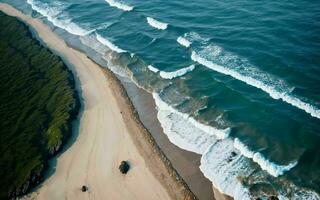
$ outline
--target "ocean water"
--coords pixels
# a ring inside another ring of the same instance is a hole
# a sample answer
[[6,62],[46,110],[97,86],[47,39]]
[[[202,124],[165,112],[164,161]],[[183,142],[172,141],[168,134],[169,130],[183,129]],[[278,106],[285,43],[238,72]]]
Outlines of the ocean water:
[[28,14],[41,19],[66,38],[76,38],[89,50],[95,53],[95,57],[106,61],[110,69],[119,75],[128,78],[140,87],[151,93],[157,105],[159,121],[171,142],[182,148],[202,155],[200,169],[218,190],[237,199],[263,198],[269,196],[276,196],[280,199],[320,199],[320,28],[320,1],[298,0],[294,1],[214,0],[183,0],[153,0],[149,1],[127,0],[26,0],[0,0],[10,4]]

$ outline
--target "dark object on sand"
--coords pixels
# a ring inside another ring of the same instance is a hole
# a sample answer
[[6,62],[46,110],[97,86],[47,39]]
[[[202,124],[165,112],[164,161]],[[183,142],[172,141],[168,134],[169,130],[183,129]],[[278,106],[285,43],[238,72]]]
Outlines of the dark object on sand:
[[82,192],[86,192],[88,189],[88,187],[84,185],[83,184],[82,189],[81,187]]
[[129,172],[130,167],[129,163],[126,161],[122,161],[119,167],[120,172],[123,174],[127,174],[128,170]]
[[[277,196],[270,196],[266,199],[269,200],[279,200]],[[265,197],[263,198],[258,197],[256,200],[260,200],[265,199]]]

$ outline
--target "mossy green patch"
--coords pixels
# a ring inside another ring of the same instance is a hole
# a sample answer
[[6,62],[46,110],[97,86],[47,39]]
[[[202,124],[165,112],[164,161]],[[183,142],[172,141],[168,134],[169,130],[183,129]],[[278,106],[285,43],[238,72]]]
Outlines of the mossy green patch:
[[1,118],[0,125],[0,199],[7,199],[24,193],[33,185],[37,182],[42,175],[47,163],[48,158],[60,149],[61,145],[71,133],[71,122],[75,117],[79,108],[78,98],[75,89],[73,76],[64,64],[61,59],[39,44],[39,42],[33,38],[28,28],[21,22],[15,18],[6,15],[0,12],[0,114]]

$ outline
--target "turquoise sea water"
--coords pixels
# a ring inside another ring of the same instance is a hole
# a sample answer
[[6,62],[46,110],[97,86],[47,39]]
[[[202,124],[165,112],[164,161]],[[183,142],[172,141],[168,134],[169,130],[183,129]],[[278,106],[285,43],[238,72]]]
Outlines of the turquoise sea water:
[[169,1],[159,0],[146,1],[130,0],[123,1],[113,0],[70,0],[66,1],[36,0],[0,0],[8,3],[35,17],[39,17],[67,38],[70,34],[107,62],[113,71],[125,77],[129,78],[139,86],[152,93],[158,108],[158,118],[170,141],[182,148],[202,155],[200,170],[219,190],[238,199],[247,199],[274,195],[284,199],[319,199],[320,185],[320,2],[303,0],[291,1],[275,1],[233,0],[221,1],[213,0],[185,1],[173,0]]

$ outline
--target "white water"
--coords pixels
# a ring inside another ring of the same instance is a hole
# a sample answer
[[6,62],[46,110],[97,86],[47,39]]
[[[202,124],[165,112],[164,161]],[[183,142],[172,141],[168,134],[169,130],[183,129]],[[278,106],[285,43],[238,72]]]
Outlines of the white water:
[[[220,192],[224,193],[242,200],[249,199],[249,195],[246,189],[242,187],[241,183],[237,179],[238,175],[247,175],[254,170],[250,168],[243,159],[239,152],[232,162],[229,162],[232,156],[231,152],[236,152],[237,150],[233,147],[233,143],[231,139],[220,140],[217,138],[226,135],[221,138],[226,138],[229,134],[229,130],[220,130],[216,129],[213,131],[209,130],[207,125],[200,124],[186,114],[180,112],[176,110],[163,101],[157,93],[153,93],[153,97],[156,103],[158,114],[158,118],[164,131],[164,132],[172,143],[183,149],[197,153],[202,155],[200,169],[204,174]],[[217,133],[218,132],[224,132],[225,134]]]
[[159,69],[158,69],[151,65],[148,65],[148,69],[153,72],[155,73],[159,72]]
[[193,71],[195,69],[195,65],[191,65],[191,66],[180,69],[176,71],[170,72],[161,71],[160,74],[161,77],[165,79],[171,79],[182,76],[188,73],[189,72]]
[[166,23],[161,22],[154,19],[150,17],[147,17],[147,21],[149,25],[157,29],[164,30],[167,28],[168,24]]
[[58,27],[65,30],[74,35],[77,35],[82,36],[87,35],[94,31],[95,30],[87,30],[79,26],[71,20],[68,16],[64,16],[62,19],[60,16],[58,20],[57,16],[63,11],[63,6],[62,4],[52,5],[47,5],[44,3],[39,3],[33,0],[27,0],[27,2],[31,7],[31,8],[47,18],[51,23],[57,27]]
[[[267,174],[279,175],[284,173],[292,168],[295,164],[286,166],[276,165],[263,157],[259,157],[259,153],[252,152],[237,139],[234,140],[229,137],[230,129],[220,130],[200,123],[186,113],[182,113],[166,103],[161,99],[158,93],[153,93],[153,97],[155,101],[158,112],[157,116],[165,133],[171,142],[181,148],[202,155],[200,169],[203,173],[213,184],[220,192],[231,196],[236,200],[248,200],[252,198],[248,190],[242,184],[241,180],[249,177],[258,172],[263,177],[267,179],[273,177]],[[282,188],[278,189],[279,198],[286,199],[317,199],[316,193],[310,190],[302,191],[291,183],[288,183],[291,189],[284,193]],[[260,172],[259,166],[268,172]],[[257,163],[258,165],[254,165],[253,161]]]
[[190,48],[191,42],[189,41],[185,38],[180,36],[180,37],[177,38],[177,42],[183,46],[188,48],[189,46]]
[[[182,113],[178,111],[174,108],[163,101],[162,101],[158,93],[153,93],[152,95],[156,103],[156,105],[158,109],[158,113],[163,111],[167,113],[168,112],[172,113],[185,121],[184,126],[189,126],[189,127],[193,126],[193,129],[198,131],[192,131],[193,134],[198,134],[199,130],[200,131],[202,135],[213,136],[217,139],[224,139],[228,137],[230,133],[230,128],[224,129],[217,129],[213,127],[199,122],[193,118],[191,117],[186,113]],[[187,128],[183,128],[186,130],[179,130],[183,132],[187,130]]]
[[280,165],[273,162],[272,162],[264,157],[260,152],[254,152],[250,150],[248,146],[247,146],[243,143],[237,138],[235,138],[234,143],[234,147],[240,151],[242,155],[253,160],[254,162],[258,163],[261,168],[266,171],[270,174],[275,177],[277,177],[284,174],[287,170],[288,171],[297,165],[298,161],[294,161],[287,165]]
[[203,173],[213,184],[219,191],[232,197],[236,200],[247,200],[251,199],[248,190],[244,188],[240,181],[241,177],[247,177],[256,170],[249,165],[248,161],[235,150],[233,146],[233,141],[230,139],[225,139],[227,140],[218,141],[210,146],[204,154],[202,155],[200,168]]
[[96,33],[96,37],[98,41],[104,45],[105,45],[110,49],[113,51],[117,52],[118,53],[122,53],[126,52],[126,51],[122,49],[115,45],[105,38],[100,35]]
[[133,10],[134,7],[130,6],[118,1],[112,0],[106,0],[106,1],[110,6],[115,7],[124,11],[129,11]]
[[[312,116],[320,119],[320,110],[312,105],[308,104],[309,103],[304,102],[298,98],[289,94],[286,92],[279,91],[272,85],[268,85],[261,81],[254,78],[250,76],[247,76],[231,68],[228,68],[214,63],[208,60],[194,51],[193,50],[191,57],[191,59],[213,70],[233,77],[234,78],[244,82],[247,84],[260,89],[265,92],[269,94],[272,98],[276,99],[280,99],[308,113]],[[215,54],[219,54],[220,52],[218,50],[213,53]]]

